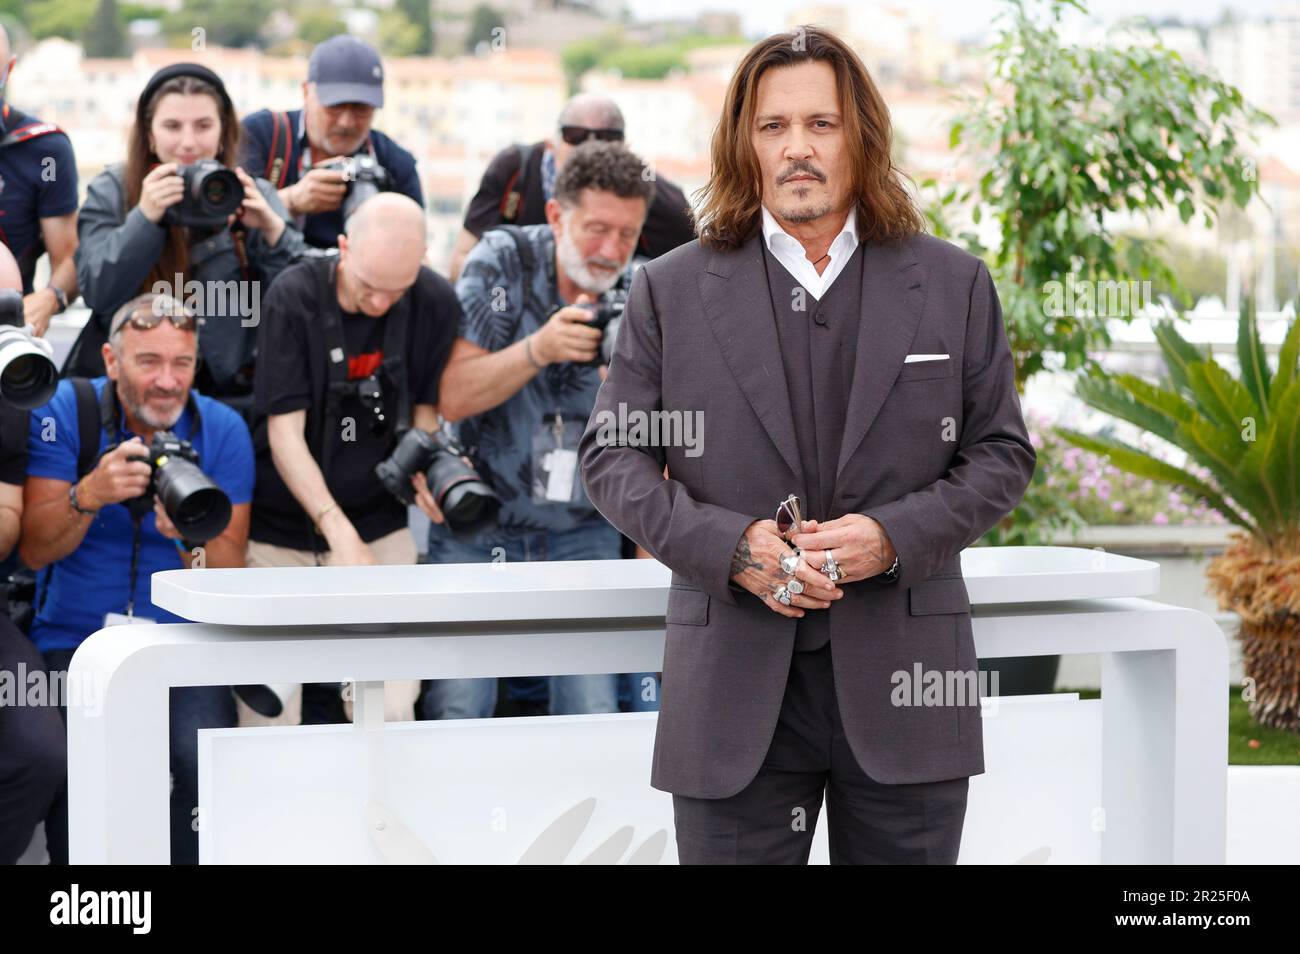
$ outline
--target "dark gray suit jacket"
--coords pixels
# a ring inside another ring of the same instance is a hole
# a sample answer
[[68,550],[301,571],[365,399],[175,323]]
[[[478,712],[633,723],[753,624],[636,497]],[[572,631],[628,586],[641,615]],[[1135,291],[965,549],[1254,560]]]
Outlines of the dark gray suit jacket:
[[[751,521],[772,518],[778,502],[804,484],[758,232],[739,250],[720,254],[693,241],[643,266],[635,276],[613,359],[580,448],[583,481],[592,502],[609,521],[673,571],[668,603],[664,679],[651,785],[686,797],[719,798],[737,793],[755,777],[773,737],[795,641],[795,620],[782,617],[730,581],[731,554]],[[917,783],[978,774],[984,770],[978,698],[961,705],[895,706],[895,673],[966,671],[977,669],[967,595],[958,554],[1018,505],[1036,460],[1013,384],[1013,363],[993,282],[981,260],[935,237],[920,235],[901,243],[866,245],[856,365],[829,518],[856,511],[881,522],[900,556],[900,578],[893,585],[870,579],[849,584],[829,612],[836,692],[848,743],[865,772],[881,783]],[[629,411],[703,411],[703,453],[689,457],[686,447],[628,447],[624,432],[609,441],[609,411],[617,420],[621,404]],[[905,363],[907,354],[945,354],[946,360]]]

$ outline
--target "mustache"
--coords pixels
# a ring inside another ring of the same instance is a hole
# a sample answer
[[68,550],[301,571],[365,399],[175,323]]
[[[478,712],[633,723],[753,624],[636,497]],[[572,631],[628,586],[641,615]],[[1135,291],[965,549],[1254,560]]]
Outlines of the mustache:
[[778,184],[783,184],[794,176],[803,175],[812,176],[818,181],[823,183],[827,180],[824,174],[809,163],[805,162],[795,162],[785,171],[778,178]]

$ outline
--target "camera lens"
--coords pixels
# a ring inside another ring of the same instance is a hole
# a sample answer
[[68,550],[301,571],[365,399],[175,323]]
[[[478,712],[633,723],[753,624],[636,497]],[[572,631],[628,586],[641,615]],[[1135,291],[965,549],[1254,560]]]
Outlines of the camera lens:
[[0,398],[13,405],[28,410],[41,406],[52,398],[58,383],[58,371],[52,360],[35,346],[24,331],[10,327],[0,327]]
[[170,456],[158,468],[156,475],[157,493],[168,516],[185,540],[204,543],[220,535],[229,523],[232,513],[232,505],[227,495],[209,479],[197,465],[181,457]]
[[204,200],[209,204],[215,206],[222,205],[226,200],[229,193],[226,181],[211,176],[203,182],[203,190]]

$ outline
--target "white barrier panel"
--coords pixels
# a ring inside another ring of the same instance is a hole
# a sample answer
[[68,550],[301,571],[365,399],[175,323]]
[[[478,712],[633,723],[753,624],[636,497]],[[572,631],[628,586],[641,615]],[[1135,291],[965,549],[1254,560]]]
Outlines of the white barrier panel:
[[[671,796],[648,786],[656,714],[630,714],[387,724],[382,732],[355,731],[350,725],[204,730],[200,732],[200,853],[203,863],[435,864],[594,863],[656,864],[677,862]],[[959,863],[1098,863],[1101,856],[1101,703],[1064,694],[1006,698],[984,705],[985,774],[973,777]],[[812,862],[829,862],[825,823],[819,821]]]
[[[267,789],[301,771],[316,779],[308,799],[322,807],[320,842],[341,831],[347,859],[361,859],[371,833],[403,825],[420,836],[385,858],[446,861],[463,848],[440,824],[486,836],[474,798],[495,798],[520,825],[501,848],[505,859],[598,788],[613,814],[591,821],[597,840],[632,826],[625,852],[653,850],[649,840],[665,823],[648,806],[671,803],[648,787],[650,719],[622,716],[597,729],[600,720],[382,726],[382,680],[654,671],[661,668],[669,571],[652,561],[580,561],[571,563],[177,571],[154,575],[154,602],[201,622],[163,626],[124,626],[98,632],[83,644],[71,666],[104,691],[94,707],[69,708],[70,837],[73,862],[165,862],[168,857],[167,689],[171,686],[357,680],[354,727],[218,732],[204,742],[210,760],[227,759],[244,783],[203,764],[213,828],[203,836],[210,858],[224,858],[219,832],[249,832],[251,771]],[[1088,702],[1000,699],[996,718],[985,720],[987,774],[973,779],[962,860],[1038,861],[1088,856],[1106,863],[1221,863],[1224,859],[1227,731],[1227,651],[1222,631],[1204,614],[1134,598],[1158,586],[1158,566],[1101,552],[1063,548],[997,548],[964,552],[963,569],[973,606],[975,643],[980,658],[1081,653],[1102,654],[1100,754]],[[489,747],[523,747],[527,731],[534,749],[550,749],[509,791],[496,755],[484,781],[546,809],[507,808],[504,795],[438,789],[436,767],[485,765]],[[604,752],[600,772],[574,787],[566,770],[589,743]],[[1071,763],[1082,770],[1073,787],[1053,796],[1052,765]],[[452,820],[427,818],[417,805],[424,798],[452,798]],[[311,746],[339,771],[296,764]],[[357,764],[365,764],[362,816],[368,823],[357,829]],[[277,813],[275,824],[292,830],[302,801]],[[1012,727],[1045,725],[1060,717],[1061,727],[1021,736]],[[259,746],[285,746],[284,761]],[[574,859],[598,846],[575,843]],[[392,748],[410,745],[410,751],[393,761]],[[618,733],[643,732],[636,744]]]

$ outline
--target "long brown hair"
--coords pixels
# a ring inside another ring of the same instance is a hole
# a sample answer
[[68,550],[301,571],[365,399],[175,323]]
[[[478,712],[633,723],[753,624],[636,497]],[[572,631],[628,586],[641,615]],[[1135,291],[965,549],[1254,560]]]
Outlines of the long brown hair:
[[865,241],[899,240],[924,230],[924,219],[901,181],[904,176],[891,162],[892,131],[887,107],[859,56],[843,41],[827,30],[806,25],[762,40],[747,53],[729,83],[723,111],[712,138],[710,180],[696,193],[700,199],[696,220],[701,244],[722,251],[738,248],[760,226],[762,197],[760,164],[751,140],[759,81],[765,70],[813,61],[827,62],[835,71],[851,168],[851,194],[856,196],[858,236]]
[[[152,96],[131,127],[124,176],[126,206],[127,212],[138,205],[142,190],[143,179],[160,160],[149,147],[149,132],[157,107],[164,96],[175,93],[209,95],[217,105],[222,137],[216,159],[228,166],[233,166],[238,156],[240,125],[233,106],[227,106],[216,87],[201,79],[191,76],[178,76],[163,83]],[[148,292],[158,280],[171,285],[178,273],[188,280],[189,229],[181,226],[169,226],[162,252],[141,289]]]

